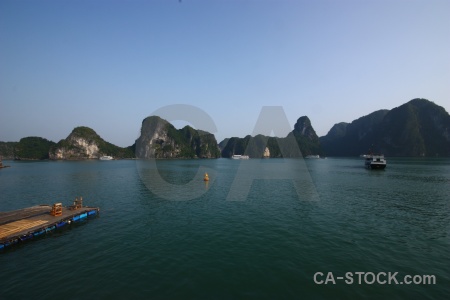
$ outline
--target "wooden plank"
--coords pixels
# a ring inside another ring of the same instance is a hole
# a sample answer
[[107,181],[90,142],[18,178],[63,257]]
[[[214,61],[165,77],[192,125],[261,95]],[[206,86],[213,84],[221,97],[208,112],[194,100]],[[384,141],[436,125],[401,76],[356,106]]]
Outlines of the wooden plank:
[[28,220],[24,219],[26,220],[21,220],[5,224],[0,226],[0,239],[14,234],[22,231],[26,231],[38,226],[42,225],[49,222],[46,220]]
[[51,209],[51,206],[47,205],[37,205],[39,206],[35,206],[17,210],[6,212],[0,212],[0,225],[11,222],[31,217],[36,216],[42,215],[50,213]]
[[51,230],[55,229],[57,224],[64,222],[70,223],[79,221],[79,215],[83,215],[83,219],[92,214],[88,213],[94,211],[95,211],[94,215],[98,214],[99,210],[98,208],[85,206],[78,209],[68,209],[67,207],[63,208],[62,215],[57,216],[53,216],[50,214],[51,206],[45,205],[31,207],[9,212],[4,212],[0,213],[0,250],[14,241],[25,239],[24,240],[34,236],[34,233],[51,228]]

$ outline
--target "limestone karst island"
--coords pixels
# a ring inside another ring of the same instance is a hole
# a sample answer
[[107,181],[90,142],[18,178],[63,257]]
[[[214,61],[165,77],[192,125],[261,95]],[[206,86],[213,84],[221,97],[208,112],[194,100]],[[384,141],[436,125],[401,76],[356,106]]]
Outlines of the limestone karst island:
[[4,159],[29,160],[73,160],[98,159],[103,156],[110,156],[116,159],[149,158],[168,159],[185,158],[215,158],[246,154],[253,158],[271,157],[270,158],[284,157],[278,146],[288,138],[294,138],[303,156],[313,155],[328,156],[354,156],[364,153],[374,145],[387,156],[414,156],[446,157],[450,156],[450,117],[443,107],[424,99],[414,99],[391,110],[382,109],[361,117],[349,123],[341,122],[334,125],[325,136],[318,137],[309,118],[305,116],[300,117],[287,137],[269,137],[263,135],[227,138],[218,143],[213,134],[187,126],[178,130],[169,122],[157,116],[149,116],[142,121],[141,134],[134,144],[124,148],[111,144],[100,137],[93,129],[81,126],[76,128],[65,138],[56,143],[41,137],[24,137],[18,142],[0,142],[0,156]]

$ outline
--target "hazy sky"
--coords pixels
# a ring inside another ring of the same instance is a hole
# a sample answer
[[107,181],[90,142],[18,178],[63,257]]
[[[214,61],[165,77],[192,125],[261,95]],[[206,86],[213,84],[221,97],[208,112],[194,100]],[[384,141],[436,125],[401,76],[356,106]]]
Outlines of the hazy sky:
[[56,142],[68,135],[74,127],[82,125],[91,127],[106,140],[120,146],[130,146],[138,136],[142,119],[168,104],[189,104],[199,107],[212,117],[217,127],[216,137],[219,142],[226,137],[247,135],[252,133],[262,106],[282,105],[292,126],[300,116],[307,115],[319,136],[326,134],[335,122],[348,122],[379,109],[392,109],[414,98],[426,98],[450,111],[450,1],[401,0],[353,1],[255,1],[176,0],[152,1],[63,1],[13,1],[1,0],[0,5],[0,141],[16,141],[25,136],[41,136]]

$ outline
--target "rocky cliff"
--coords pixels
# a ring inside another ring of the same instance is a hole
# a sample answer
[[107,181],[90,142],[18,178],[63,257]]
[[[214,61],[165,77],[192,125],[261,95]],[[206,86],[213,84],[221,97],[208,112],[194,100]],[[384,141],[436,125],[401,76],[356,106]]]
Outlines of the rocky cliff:
[[450,116],[443,108],[425,99],[415,99],[391,110],[380,110],[358,119],[349,124],[343,123],[336,124],[326,136],[319,138],[327,155],[334,156],[354,156],[371,151],[383,153],[388,156],[450,156]]
[[93,129],[86,127],[76,127],[67,138],[60,141],[49,150],[49,158],[57,160],[60,159],[97,159],[104,155],[110,155],[116,158],[130,158],[134,157],[134,154],[130,147],[126,148],[121,148],[103,140]]
[[325,137],[320,137],[320,141],[327,156],[356,156],[360,154],[368,152],[374,142],[373,137],[383,119],[390,110],[378,110],[366,116],[361,117],[349,124],[349,123],[342,122],[334,125]]
[[312,127],[310,119],[306,115],[299,118],[294,126],[294,130],[290,133],[294,136],[299,146],[300,150],[304,156],[311,155],[323,155],[323,153],[319,139],[313,127]]
[[135,147],[135,151],[136,157],[145,159],[152,158],[216,158],[220,157],[220,152],[215,138],[213,134],[200,130],[196,130],[189,126],[183,128],[178,130],[171,124],[167,121],[157,116],[150,116],[143,120],[142,124],[140,137],[136,140]]
[[294,146],[289,142],[293,138],[296,142],[303,156],[314,154],[322,154],[319,138],[314,130],[308,117],[304,116],[298,119],[294,127],[293,131],[289,133],[287,137],[270,137],[262,135],[257,135],[253,137],[249,135],[243,138],[233,137],[229,139],[226,139],[220,143],[221,149],[222,157],[230,157],[233,155],[248,155],[252,158],[270,157],[272,158],[283,157],[279,146],[282,145],[286,155],[290,157],[296,156],[296,153],[295,149],[290,149]]

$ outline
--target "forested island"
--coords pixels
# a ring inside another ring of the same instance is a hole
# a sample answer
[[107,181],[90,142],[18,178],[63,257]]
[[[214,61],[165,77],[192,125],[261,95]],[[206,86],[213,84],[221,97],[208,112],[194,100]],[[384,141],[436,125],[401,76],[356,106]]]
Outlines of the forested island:
[[319,138],[323,151],[330,156],[353,156],[365,153],[370,149],[388,156],[401,156],[412,157],[425,156],[429,157],[442,156],[446,157],[450,156],[450,117],[444,108],[424,99],[414,99],[404,104],[391,110],[380,110],[348,123],[343,122],[334,125],[326,136]]
[[246,154],[253,158],[273,158],[284,157],[279,145],[284,149],[284,155],[289,157],[293,146],[289,141],[295,141],[303,156],[311,155],[332,156],[354,156],[371,151],[382,153],[387,156],[407,156],[450,157],[450,116],[443,107],[425,99],[414,99],[391,110],[379,110],[348,123],[343,122],[335,124],[325,136],[318,137],[308,117],[304,115],[298,119],[292,131],[285,137],[270,137],[262,135],[226,138],[218,144],[213,134],[187,126],[181,129],[177,129],[167,121],[157,116],[150,116],[142,121],[141,134],[134,144],[123,148],[103,140],[92,128],[82,126],[77,127],[65,138],[56,143],[41,137],[26,137],[17,142],[0,142],[0,155],[5,159],[28,160],[41,160],[45,159],[60,160],[97,159],[104,155],[110,155],[117,159],[144,158],[215,158]]

